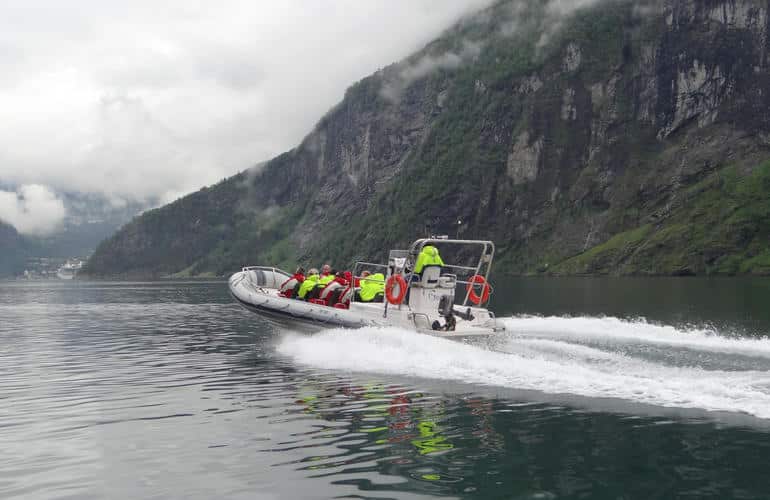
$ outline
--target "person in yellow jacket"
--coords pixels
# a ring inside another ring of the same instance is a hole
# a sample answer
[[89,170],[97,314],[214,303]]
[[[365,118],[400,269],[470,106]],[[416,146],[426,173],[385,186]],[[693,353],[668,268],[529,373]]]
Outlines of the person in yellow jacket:
[[336,275],[332,273],[325,275],[324,276],[323,271],[317,281],[316,286],[307,294],[306,298],[307,300],[320,298],[319,297],[321,293],[327,285],[334,281]]
[[313,268],[308,271],[308,274],[305,279],[300,286],[296,296],[302,300],[306,300],[309,298],[308,295],[319,283],[319,276],[317,268]]
[[318,284],[322,286],[325,286],[332,282],[335,278],[335,274],[333,272],[332,274],[328,274],[319,278],[319,280]]
[[444,263],[440,256],[437,248],[431,245],[425,245],[421,251],[416,261],[414,271],[414,275],[421,275],[421,274],[426,266],[439,266],[443,267]]
[[363,278],[360,283],[360,290],[356,294],[357,301],[366,302],[383,302],[385,283],[385,278],[383,273],[376,273]]

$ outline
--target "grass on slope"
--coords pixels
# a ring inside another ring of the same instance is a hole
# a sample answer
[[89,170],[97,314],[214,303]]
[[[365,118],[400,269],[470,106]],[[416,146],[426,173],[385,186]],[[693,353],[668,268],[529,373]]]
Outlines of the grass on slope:
[[738,274],[770,275],[770,162],[766,162],[744,176],[734,167],[724,168],[683,192],[685,200],[678,209],[665,220],[656,226],[650,224],[616,235],[607,241],[552,267],[549,271],[555,274],[711,274],[733,275]]

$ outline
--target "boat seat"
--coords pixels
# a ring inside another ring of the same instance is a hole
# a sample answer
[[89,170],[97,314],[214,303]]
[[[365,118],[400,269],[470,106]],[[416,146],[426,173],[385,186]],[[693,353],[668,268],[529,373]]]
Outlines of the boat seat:
[[310,299],[309,302],[313,304],[326,306],[327,304],[328,303],[324,300],[320,299],[315,298],[317,299]]
[[438,286],[439,280],[441,274],[442,266],[436,265],[430,265],[424,267],[421,278],[420,282],[420,286],[424,288],[434,288]]
[[439,278],[438,283],[438,288],[443,288],[454,289],[456,285],[456,279],[457,281],[456,275],[450,275],[443,275]]
[[339,309],[349,309],[349,305],[347,304],[341,303],[337,303],[332,307]]

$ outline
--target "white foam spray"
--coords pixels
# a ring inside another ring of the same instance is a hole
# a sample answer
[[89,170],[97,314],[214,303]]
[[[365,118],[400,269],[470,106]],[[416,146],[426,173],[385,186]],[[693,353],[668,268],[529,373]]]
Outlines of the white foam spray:
[[733,336],[726,336],[712,328],[695,327],[684,329],[671,326],[652,324],[643,319],[630,321],[612,317],[555,317],[521,316],[514,318],[508,318],[504,320],[506,328],[509,332],[561,340],[588,341],[609,344],[648,344],[724,353],[731,353],[765,357],[770,358],[770,341],[766,338],[750,338]]
[[[770,418],[770,349],[770,340],[721,337],[705,329],[684,330],[637,321],[606,318],[517,317],[504,320],[509,332],[486,347],[470,345],[394,328],[364,328],[357,330],[334,329],[312,336],[285,335],[278,346],[278,352],[292,358],[299,363],[325,369],[387,374],[445,380],[556,394],[577,395],[592,398],[615,398],[660,406],[746,413],[761,418]],[[672,346],[685,349],[679,356],[692,357],[672,364],[664,357],[630,355],[622,349],[630,344],[659,350]],[[704,351],[720,357],[727,352],[726,369],[710,369],[699,366],[697,354]],[[731,356],[756,359],[749,370],[741,363],[730,366]]]

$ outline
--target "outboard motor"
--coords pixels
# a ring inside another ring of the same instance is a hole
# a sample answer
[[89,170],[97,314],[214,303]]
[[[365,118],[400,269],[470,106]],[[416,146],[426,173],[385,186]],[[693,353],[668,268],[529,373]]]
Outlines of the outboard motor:
[[453,314],[455,314],[464,320],[468,321],[472,321],[475,319],[471,311],[470,307],[468,307],[465,312],[460,311],[455,309]]
[[454,331],[456,326],[456,321],[454,317],[453,302],[453,297],[450,295],[443,295],[440,299],[438,309],[439,314],[445,318],[446,323],[442,326],[438,320],[434,321],[432,325],[432,330]]
[[447,317],[453,314],[453,300],[452,296],[448,295],[443,295],[440,299],[438,309],[439,314],[444,317]]

